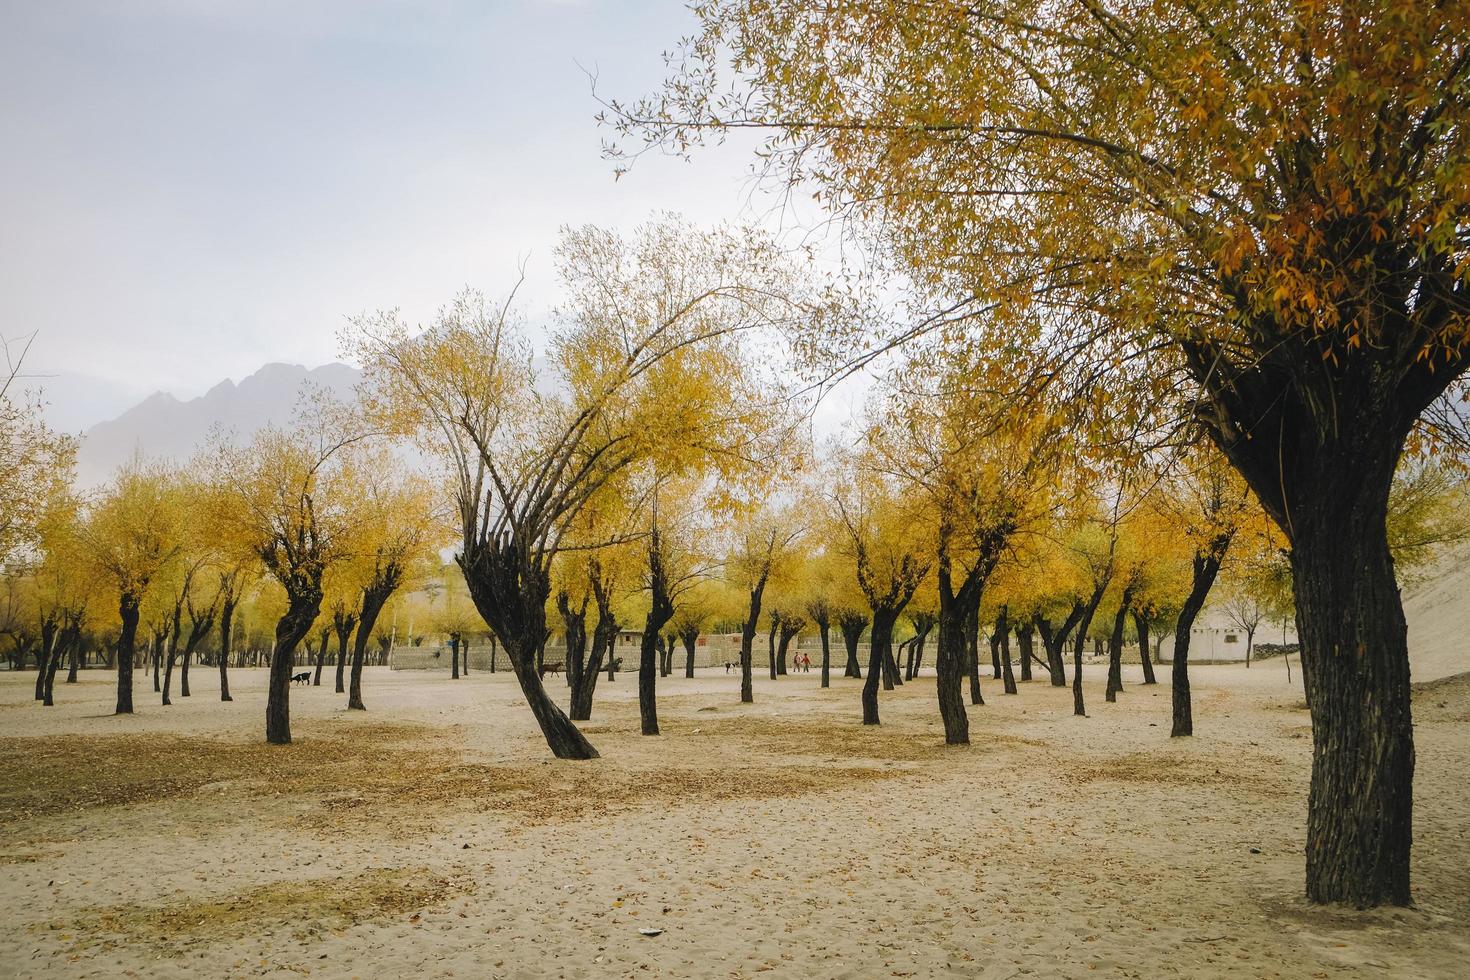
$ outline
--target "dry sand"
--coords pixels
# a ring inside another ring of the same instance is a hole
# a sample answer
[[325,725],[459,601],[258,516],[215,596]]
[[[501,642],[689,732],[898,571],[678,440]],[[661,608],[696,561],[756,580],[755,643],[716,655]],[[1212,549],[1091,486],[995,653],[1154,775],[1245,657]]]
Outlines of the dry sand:
[[368,673],[368,712],[348,714],[330,687],[292,690],[294,746],[263,745],[263,671],[233,672],[234,703],[220,705],[210,670],[195,670],[195,695],[164,710],[140,674],[136,717],[113,717],[110,679],[92,671],[48,710],[30,702],[31,675],[0,675],[0,822],[0,976],[294,976],[420,977],[783,976],[1465,977],[1470,952],[1470,684],[1452,678],[1417,695],[1416,908],[1367,912],[1311,908],[1301,900],[1303,825],[1311,739],[1301,697],[1278,661],[1195,670],[1197,738],[1168,740],[1168,668],[1150,689],[1131,668],[1118,704],[1104,703],[1102,668],[1088,669],[1089,718],[1073,718],[1069,693],[1035,680],[1011,698],[987,681],[988,706],[972,709],[972,747],[942,747],[931,676],[882,697],[883,727],[858,726],[857,681],[838,679],[824,692],[813,674],[757,683],[755,705],[738,705],[738,679],[718,671],[661,680],[663,737],[639,737],[632,675],[601,686],[590,734],[604,758],[583,764],[550,761],[510,676]]

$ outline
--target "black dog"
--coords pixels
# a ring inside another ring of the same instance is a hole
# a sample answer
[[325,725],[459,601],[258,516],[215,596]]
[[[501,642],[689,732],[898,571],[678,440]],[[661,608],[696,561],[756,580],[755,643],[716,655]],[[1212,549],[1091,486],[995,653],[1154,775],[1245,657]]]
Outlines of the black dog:
[[292,683],[304,683],[309,682],[311,675],[309,671],[305,672],[302,672],[292,675]]

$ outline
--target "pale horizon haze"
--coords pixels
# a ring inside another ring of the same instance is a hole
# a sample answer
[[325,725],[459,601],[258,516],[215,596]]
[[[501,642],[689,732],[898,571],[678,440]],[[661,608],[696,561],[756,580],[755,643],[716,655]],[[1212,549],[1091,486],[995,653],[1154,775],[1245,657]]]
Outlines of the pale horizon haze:
[[771,220],[752,179],[749,145],[700,151],[693,163],[649,154],[619,181],[600,147],[612,132],[596,124],[589,70],[603,96],[632,98],[654,89],[666,73],[661,55],[695,24],[681,3],[603,0],[257,3],[176,0],[4,2],[0,5],[0,133],[7,151],[0,159],[0,311],[7,340],[37,332],[25,368],[44,388],[53,425],[77,432],[161,389],[185,400],[273,361],[317,366],[338,359],[338,334],[352,313],[399,306],[410,320],[424,319],[466,284],[500,296],[528,263],[521,311],[535,321],[556,302],[552,249],[562,225],[591,223],[629,230],[658,211],[675,211],[698,223]]

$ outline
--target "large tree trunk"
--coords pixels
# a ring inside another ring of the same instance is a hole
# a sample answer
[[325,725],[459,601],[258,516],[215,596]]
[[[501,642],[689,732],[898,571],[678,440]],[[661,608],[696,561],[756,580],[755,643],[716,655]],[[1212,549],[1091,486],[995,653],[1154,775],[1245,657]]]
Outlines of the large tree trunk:
[[862,679],[861,667],[858,657],[858,647],[861,636],[868,625],[867,617],[856,614],[845,614],[839,618],[839,626],[842,633],[846,655],[846,662],[843,676]]
[[780,631],[777,651],[778,663],[778,674],[783,675],[787,673],[786,664],[791,642],[799,633],[799,629],[792,628],[789,623],[783,622]]
[[1313,765],[1308,808],[1307,895],[1314,902],[1345,902],[1360,907],[1410,904],[1410,853],[1412,838],[1412,778],[1415,765],[1406,625],[1385,530],[1389,475],[1353,474],[1335,488],[1341,495],[1327,520],[1302,520],[1293,539],[1292,566],[1305,688],[1313,722]]
[[356,616],[348,616],[344,618],[333,620],[338,639],[338,648],[335,667],[335,693],[341,694],[346,692],[345,680],[346,669],[349,653],[349,642],[355,622]]
[[1143,685],[1151,685],[1157,683],[1149,646],[1151,620],[1147,612],[1135,609],[1132,614],[1138,639],[1138,643],[1144,678]]
[[1175,642],[1171,672],[1172,716],[1171,737],[1192,736],[1192,702],[1188,671],[1188,659],[1192,627],[1208,596],[1232,537],[1231,533],[1221,533],[1197,550],[1193,558],[1191,590],[1183,603],[1175,631]]
[[863,687],[861,699],[864,725],[875,725],[880,724],[878,706],[878,689],[880,680],[887,681],[887,662],[892,659],[890,647],[893,626],[897,618],[897,611],[880,610],[874,609],[870,634],[870,650],[869,671]]
[[272,744],[291,744],[289,705],[291,677],[296,647],[310,630],[317,617],[321,600],[321,593],[318,587],[296,596],[288,596],[287,610],[277,622],[275,633],[276,644],[269,673],[266,713],[266,740]]
[[139,619],[139,605],[142,597],[122,593],[119,604],[120,626],[117,661],[118,677],[115,713],[133,713],[133,672],[136,653],[136,637]]
[[896,657],[891,644],[891,628],[890,630],[890,641],[886,648],[885,655],[883,659],[883,690],[891,690],[902,685],[903,681]]
[[378,617],[391,592],[385,592],[380,589],[370,587],[364,590],[360,612],[357,618],[357,630],[354,642],[348,689],[348,710],[366,710],[362,695],[361,679],[368,644]]
[[1002,667],[1003,689],[1005,694],[1012,695],[1018,694],[1018,690],[1013,670],[1009,639],[1010,628],[1007,607],[1002,605],[998,613],[995,638],[1001,660]]
[[830,622],[825,619],[817,620],[821,645],[821,676],[820,687],[825,688],[830,687]]
[[49,615],[40,625],[41,640],[37,654],[37,674],[34,686],[34,700],[39,701],[44,699],[45,676],[53,654],[59,629],[59,622]]
[[43,697],[43,706],[54,706],[54,683],[56,674],[63,656],[66,651],[80,644],[80,632],[69,628],[65,628],[60,631],[52,654],[48,659],[44,674]]
[[979,600],[978,598],[964,610],[963,631],[969,682],[970,703],[972,706],[985,705],[980,683],[979,648]]
[[753,703],[752,661],[753,657],[753,644],[762,602],[763,593],[766,583],[766,576],[762,575],[750,592],[750,600],[748,617],[743,625],[740,654],[741,666],[741,703]]
[[780,626],[779,616],[772,615],[770,619],[770,625],[768,637],[768,658],[769,678],[774,681],[777,677],[776,654],[776,639]]
[[162,697],[161,704],[166,707],[172,704],[170,696],[172,675],[177,654],[177,636],[175,632],[167,645],[166,664],[164,674],[164,682],[161,693]]
[[[963,608],[968,602],[942,593],[939,610],[936,661],[937,689],[940,715],[944,727],[946,744],[956,745],[969,744],[968,721],[962,691],[964,677],[971,660],[969,646],[969,609]],[[972,684],[978,692],[978,676],[972,676]]]
[[600,676],[603,658],[607,656],[609,680],[613,678],[614,645],[619,631],[619,626],[610,609],[599,605],[599,616],[593,630],[588,658],[585,664],[579,668],[577,677],[572,683],[569,714],[572,721],[585,721],[590,719],[595,689]]
[[233,601],[226,600],[222,603],[220,622],[220,646],[219,665],[221,702],[227,702],[232,701],[228,680],[228,664],[230,651],[232,622],[235,605]]
[[700,631],[697,626],[686,625],[679,635],[685,649],[685,678],[692,679],[695,675],[695,660],[697,643]]
[[1032,680],[1032,662],[1034,661],[1041,667],[1047,666],[1035,654],[1034,639],[1035,633],[1033,624],[1029,620],[1023,619],[1017,626],[1015,630],[1018,642],[1019,655],[1021,666],[1021,682],[1028,682]]
[[78,637],[77,642],[71,645],[68,656],[68,672],[64,683],[71,684],[76,683],[78,679],[78,672],[80,664],[82,648],[80,637]]
[[1074,716],[1086,716],[1084,694],[1082,684],[1082,661],[1088,632],[1095,612],[1107,587],[1107,579],[1096,586],[1094,591],[1084,608],[1077,626],[1077,631],[1074,643],[1074,675],[1073,682]]
[[1121,662],[1124,629],[1132,600],[1133,592],[1132,588],[1126,588],[1124,592],[1118,609],[1116,613],[1108,644],[1109,666],[1105,694],[1105,700],[1111,703],[1116,702],[1116,697],[1123,689],[1121,674]]

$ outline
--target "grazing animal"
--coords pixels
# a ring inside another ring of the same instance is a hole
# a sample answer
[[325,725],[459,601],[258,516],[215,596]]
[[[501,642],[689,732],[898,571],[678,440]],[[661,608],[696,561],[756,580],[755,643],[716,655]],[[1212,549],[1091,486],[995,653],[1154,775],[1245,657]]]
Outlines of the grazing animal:
[[297,673],[292,675],[292,683],[305,683],[309,681],[311,676],[310,671]]

